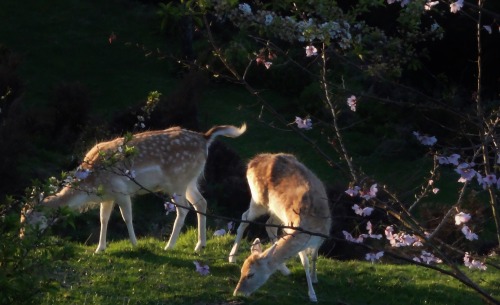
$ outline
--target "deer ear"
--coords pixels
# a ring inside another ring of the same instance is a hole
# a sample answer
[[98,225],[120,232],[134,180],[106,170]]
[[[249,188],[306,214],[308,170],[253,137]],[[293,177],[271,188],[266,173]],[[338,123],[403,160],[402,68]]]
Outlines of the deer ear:
[[274,244],[263,253],[262,253],[261,257],[265,259],[266,260],[270,259],[274,255],[277,245],[277,243],[274,243]]
[[256,238],[252,244],[251,249],[251,253],[256,253],[258,254],[262,253],[262,249],[261,242],[259,238]]

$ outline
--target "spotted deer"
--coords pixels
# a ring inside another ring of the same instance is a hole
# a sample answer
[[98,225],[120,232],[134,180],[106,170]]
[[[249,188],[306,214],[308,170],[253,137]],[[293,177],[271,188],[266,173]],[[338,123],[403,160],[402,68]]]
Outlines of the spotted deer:
[[[176,194],[175,199],[177,214],[169,241],[164,250],[174,248],[188,211],[186,208],[189,202],[197,212],[198,228],[198,240],[194,251],[200,251],[206,244],[206,219],[205,215],[207,203],[198,189],[198,180],[203,171],[207,159],[209,146],[217,136],[238,137],[246,131],[246,124],[238,127],[226,125],[213,127],[204,134],[175,127],[164,130],[136,133],[129,142],[122,137],[95,145],[86,155],[78,170],[86,175],[77,184],[64,186],[57,194],[45,198],[41,203],[44,207],[55,208],[64,206],[81,211],[93,204],[100,204],[100,216],[101,226],[99,242],[96,252],[104,251],[106,247],[106,239],[108,222],[115,202],[119,206],[122,217],[126,224],[132,245],[136,245],[137,241],[133,227],[131,197],[149,192],[164,192],[171,195]],[[127,147],[133,147],[134,152],[130,156],[117,159]],[[35,213],[27,214],[27,219],[22,219],[29,221],[37,218]]]
[[[311,301],[316,302],[317,298],[312,284],[317,282],[316,265],[318,250],[324,239],[329,233],[331,222],[331,218],[327,196],[322,182],[305,166],[292,155],[280,153],[281,154],[259,154],[248,163],[247,178],[251,192],[250,208],[242,215],[242,220],[251,221],[262,215],[267,214],[271,215],[268,223],[280,223],[291,228],[284,228],[283,233],[270,248],[263,250],[259,240],[255,240],[251,248],[251,253],[242,266],[240,279],[234,291],[235,296],[241,294],[248,296],[264,284],[273,273],[278,270],[285,274],[291,273],[285,266],[285,261],[298,254],[305,270],[309,297]],[[230,262],[234,262],[241,239],[248,223],[243,221],[238,228],[235,242],[229,257]],[[272,228],[267,230],[270,236],[276,236],[277,228]],[[312,256],[312,268],[310,268],[308,254]],[[318,235],[309,234],[309,231]]]

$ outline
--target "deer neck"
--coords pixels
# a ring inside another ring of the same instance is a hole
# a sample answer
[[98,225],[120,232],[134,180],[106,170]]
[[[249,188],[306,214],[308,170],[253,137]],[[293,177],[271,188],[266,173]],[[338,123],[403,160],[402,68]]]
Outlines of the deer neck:
[[278,240],[274,249],[272,247],[263,252],[265,256],[270,254],[270,259],[268,263],[271,270],[275,270],[283,263],[289,259],[293,257],[306,248],[312,236],[311,235],[298,232],[295,231],[285,235]]
[[66,186],[59,192],[55,195],[45,198],[42,202],[43,206],[46,207],[51,208],[68,207],[74,210],[83,210],[87,204],[91,201],[90,195],[82,191]]

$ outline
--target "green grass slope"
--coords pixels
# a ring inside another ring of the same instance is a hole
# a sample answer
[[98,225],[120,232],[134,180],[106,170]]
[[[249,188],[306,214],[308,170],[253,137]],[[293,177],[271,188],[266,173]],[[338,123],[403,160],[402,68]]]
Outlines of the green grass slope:
[[[54,294],[44,296],[40,301],[40,305],[51,304],[206,304],[300,304],[308,303],[307,286],[303,269],[298,258],[292,258],[288,264],[292,272],[291,276],[283,276],[278,272],[272,276],[266,284],[254,294],[247,298],[231,296],[239,277],[239,269],[242,262],[248,254],[249,244],[245,241],[241,248],[237,264],[227,263],[227,257],[235,235],[210,237],[205,251],[199,255],[193,252],[196,239],[196,231],[192,228],[182,234],[175,249],[171,251],[163,251],[164,243],[159,240],[150,238],[140,239],[137,247],[132,248],[128,240],[111,242],[105,253],[94,254],[94,245],[69,244],[74,254],[70,259],[54,262],[54,283],[58,291]],[[480,304],[481,300],[467,288],[446,276],[421,267],[353,261],[338,261],[320,258],[318,262],[318,272],[319,282],[315,287],[320,304],[378,305],[397,304],[428,305],[461,305]],[[498,287],[498,273],[492,269],[485,272],[472,272],[472,277],[482,282],[486,288],[500,296],[500,287]],[[196,272],[194,261],[198,261],[209,266],[211,274],[203,276]],[[209,236],[214,232],[210,229]]]

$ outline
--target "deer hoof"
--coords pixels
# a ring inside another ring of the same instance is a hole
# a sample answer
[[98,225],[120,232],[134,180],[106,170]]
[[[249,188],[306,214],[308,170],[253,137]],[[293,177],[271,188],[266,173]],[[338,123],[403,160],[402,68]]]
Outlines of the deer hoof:
[[197,253],[202,251],[205,247],[205,245],[199,244],[197,244],[194,250],[196,253],[197,251]]
[[231,254],[228,259],[229,263],[235,263],[237,262],[236,255]]

